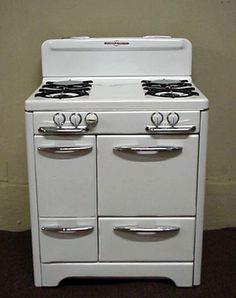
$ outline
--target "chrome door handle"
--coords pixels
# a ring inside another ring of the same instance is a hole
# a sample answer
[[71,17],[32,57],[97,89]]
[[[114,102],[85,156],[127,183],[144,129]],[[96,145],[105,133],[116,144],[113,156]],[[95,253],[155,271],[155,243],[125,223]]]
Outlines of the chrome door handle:
[[44,134],[64,135],[75,135],[83,133],[88,132],[89,128],[86,126],[79,126],[75,128],[70,128],[46,127],[39,127],[38,132]]
[[153,153],[165,152],[182,151],[183,148],[179,146],[150,146],[146,147],[138,146],[117,146],[119,147],[114,147],[113,150],[117,151],[130,153],[134,152],[155,152]]
[[77,146],[75,147],[37,147],[38,151],[50,153],[68,154],[74,153],[78,153],[82,151],[92,150],[92,146]]
[[50,226],[44,226],[40,228],[42,229],[40,230],[47,232],[59,233],[64,234],[74,234],[82,232],[88,232],[93,230],[95,228],[92,226],[86,226],[68,227]]
[[149,228],[136,226],[132,225],[134,226],[116,226],[112,229],[115,231],[126,232],[135,233],[150,234],[154,234],[172,232],[177,232],[181,229],[179,227],[173,226],[156,226],[152,228]]
[[158,127],[149,125],[145,128],[147,132],[151,133],[162,134],[187,134],[192,133],[196,130],[196,126],[178,126],[174,127],[166,126],[162,126]]

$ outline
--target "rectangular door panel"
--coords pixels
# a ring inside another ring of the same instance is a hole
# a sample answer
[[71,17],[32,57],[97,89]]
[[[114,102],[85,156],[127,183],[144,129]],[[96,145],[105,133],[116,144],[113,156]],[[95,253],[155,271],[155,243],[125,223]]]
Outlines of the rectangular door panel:
[[171,216],[184,215],[195,215],[198,145],[198,135],[180,136],[147,136],[141,135],[133,136],[98,136],[98,213],[102,216]]
[[51,217],[87,216],[92,216],[96,215],[96,145],[94,136],[59,137],[53,136],[43,137],[45,136],[35,136],[36,171],[37,188],[39,211],[40,216]]

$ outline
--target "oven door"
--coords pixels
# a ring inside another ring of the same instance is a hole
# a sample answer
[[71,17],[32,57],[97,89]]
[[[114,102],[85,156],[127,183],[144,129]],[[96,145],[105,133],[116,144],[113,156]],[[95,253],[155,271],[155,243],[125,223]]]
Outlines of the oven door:
[[66,138],[61,136],[35,136],[36,176],[39,213],[40,217],[65,217],[92,216],[96,215],[96,148],[94,136],[66,136]]
[[97,144],[98,156],[98,213],[102,216],[175,216],[179,215],[184,216],[195,215],[197,172],[198,146],[198,135],[160,136],[146,136],[142,135],[122,136],[98,136]]

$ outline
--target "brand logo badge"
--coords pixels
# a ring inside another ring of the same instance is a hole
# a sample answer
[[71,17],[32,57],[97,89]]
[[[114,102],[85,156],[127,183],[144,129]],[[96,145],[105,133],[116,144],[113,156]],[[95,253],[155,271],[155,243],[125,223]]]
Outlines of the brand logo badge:
[[124,45],[129,45],[129,42],[126,42],[122,41],[124,42],[117,40],[112,41],[104,42],[104,45],[111,45],[115,46]]

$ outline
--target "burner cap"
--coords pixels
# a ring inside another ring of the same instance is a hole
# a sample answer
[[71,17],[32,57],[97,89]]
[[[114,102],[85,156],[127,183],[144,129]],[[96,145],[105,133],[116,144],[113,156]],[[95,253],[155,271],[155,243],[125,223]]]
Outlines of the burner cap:
[[165,85],[176,84],[181,83],[184,81],[178,80],[169,80],[163,79],[161,80],[153,80],[149,82],[152,84],[156,84]]
[[63,93],[56,93],[46,94],[45,97],[48,98],[57,99],[72,98],[85,95],[90,95],[86,92],[83,92],[83,94],[74,93],[70,92],[66,93],[61,92]]
[[61,86],[68,86],[66,87],[77,85],[82,85],[92,83],[92,81],[82,81],[70,80],[66,80],[64,81],[60,81],[50,82],[46,82],[46,84],[49,84]]
[[188,97],[189,95],[189,93],[184,93],[180,92],[176,91],[178,92],[164,92],[156,93],[156,96],[163,97],[168,97],[172,98],[181,97]]

